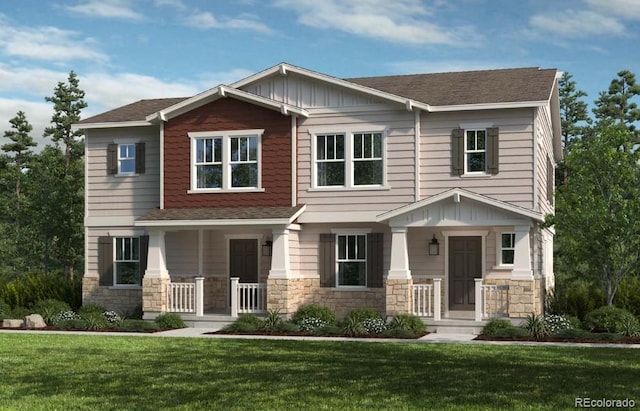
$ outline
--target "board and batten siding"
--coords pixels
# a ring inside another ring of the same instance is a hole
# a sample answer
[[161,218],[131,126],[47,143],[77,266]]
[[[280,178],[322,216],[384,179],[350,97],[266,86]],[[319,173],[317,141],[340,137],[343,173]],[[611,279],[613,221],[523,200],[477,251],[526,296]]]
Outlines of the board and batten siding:
[[[553,135],[551,119],[550,107],[547,105],[537,109],[536,120],[536,132],[537,154],[536,162],[537,184],[536,193],[539,211],[545,215],[554,212],[553,202],[548,197],[548,177],[547,165],[549,161],[555,170],[555,162],[553,150]],[[555,181],[552,181],[555,186]]]
[[[322,221],[331,222],[332,215],[348,212],[360,213],[365,212],[374,219],[375,215],[413,202],[415,198],[414,147],[414,114],[403,109],[386,106],[379,109],[356,112],[314,113],[310,118],[299,121],[297,140],[298,144],[297,149],[298,167],[297,173],[298,203],[306,204],[307,208],[301,219],[304,223],[308,217],[316,220],[322,214]],[[384,156],[386,175],[386,186],[382,189],[351,188],[337,189],[312,188],[313,159],[312,140],[313,133],[321,134],[325,128],[329,134],[343,130],[347,132],[365,132],[386,129]]]
[[[530,209],[533,207],[533,143],[534,116],[532,109],[506,109],[486,111],[465,111],[454,113],[423,113],[421,117],[420,174],[421,199],[427,198],[453,188],[461,188],[499,200]],[[468,123],[485,123],[499,128],[499,174],[479,177],[473,176],[452,176],[452,130]]]
[[[160,168],[159,127],[155,126],[139,127],[86,130],[86,143],[87,181],[86,205],[88,222],[94,217],[122,217],[120,224],[132,224],[135,219],[150,210],[160,206]],[[145,173],[136,175],[127,176],[107,175],[107,145],[115,143],[133,143],[140,142],[145,143]]]

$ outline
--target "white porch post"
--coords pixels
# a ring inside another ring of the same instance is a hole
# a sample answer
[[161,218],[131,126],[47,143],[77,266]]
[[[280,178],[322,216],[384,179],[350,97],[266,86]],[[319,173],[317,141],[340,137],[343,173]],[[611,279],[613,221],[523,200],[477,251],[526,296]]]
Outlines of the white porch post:
[[144,278],[169,278],[169,274],[166,268],[165,236],[165,231],[154,230],[149,232],[149,242],[148,251],[147,268],[144,275]]
[[147,268],[144,274],[142,281],[143,292],[142,299],[143,312],[147,315],[147,313],[153,313],[166,312],[168,308],[168,301],[167,286],[170,282],[170,277],[166,267],[165,238],[165,232],[161,230],[149,230],[149,239],[147,263]]
[[390,267],[387,278],[390,279],[411,279],[411,273],[409,269],[409,265],[407,241],[407,227],[392,227],[391,230],[392,234],[391,245]]
[[238,303],[239,303],[238,298],[238,288],[239,278],[237,277],[231,277],[230,279],[231,287],[230,285],[231,299],[231,316],[235,318],[236,317],[238,317],[238,308],[239,310]]
[[529,234],[530,229],[528,225],[519,225],[515,227],[515,242],[514,263],[511,278],[515,280],[533,280],[533,274],[531,264],[531,248]]
[[434,302],[434,306],[433,310],[434,316],[434,321],[440,321],[441,319],[441,278],[433,278]]
[[482,284],[483,278],[475,278],[475,321],[482,321],[483,316],[484,312],[484,305],[482,289]]
[[203,291],[204,277],[195,277],[195,313],[197,317],[202,317],[204,314],[204,309],[203,298],[204,294]]
[[285,228],[272,229],[273,239],[272,248],[271,267],[269,274],[269,278],[278,278],[282,279],[290,277],[291,272],[289,250],[289,230]]

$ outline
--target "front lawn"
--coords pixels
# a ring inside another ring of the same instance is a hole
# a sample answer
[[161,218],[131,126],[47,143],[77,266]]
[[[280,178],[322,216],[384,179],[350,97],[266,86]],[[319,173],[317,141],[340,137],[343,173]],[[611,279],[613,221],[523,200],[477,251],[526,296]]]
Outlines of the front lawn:
[[239,410],[288,409],[389,409],[396,410],[429,409],[574,409],[575,397],[640,400],[640,351],[626,348],[536,347],[448,344],[248,340],[186,338],[97,336],[0,333],[0,409],[21,410],[84,410],[235,409]]

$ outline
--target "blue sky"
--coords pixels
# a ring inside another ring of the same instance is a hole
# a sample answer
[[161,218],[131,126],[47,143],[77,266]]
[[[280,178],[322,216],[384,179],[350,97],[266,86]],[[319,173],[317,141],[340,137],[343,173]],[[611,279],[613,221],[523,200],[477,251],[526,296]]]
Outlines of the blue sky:
[[590,103],[606,88],[619,70],[628,69],[640,76],[640,0],[259,0],[212,1],[200,0],[29,0],[11,1],[0,1],[0,132],[9,129],[9,119],[22,109],[34,127],[33,137],[38,140],[52,113],[51,105],[44,102],[58,81],[65,81],[70,69],[78,74],[89,106],[84,113],[86,117],[142,98],[189,96],[222,83],[230,83],[283,61],[338,77],[349,77],[536,66],[571,72],[580,88],[590,94],[585,100]]

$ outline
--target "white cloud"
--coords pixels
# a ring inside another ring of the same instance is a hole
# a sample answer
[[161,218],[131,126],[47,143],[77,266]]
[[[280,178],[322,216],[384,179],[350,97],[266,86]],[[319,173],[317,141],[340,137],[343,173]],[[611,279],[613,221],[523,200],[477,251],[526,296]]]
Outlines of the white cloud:
[[596,35],[607,35],[620,36],[625,35],[625,26],[616,19],[612,17],[606,16],[591,10],[583,10],[579,11],[569,10],[552,14],[544,14],[534,15],[530,20],[530,26],[535,32],[552,33],[565,37],[572,38],[584,38]]
[[211,12],[197,12],[186,18],[187,25],[197,28],[206,29],[232,29],[253,31],[265,34],[271,34],[273,31],[268,27],[262,23],[254,19],[246,18],[240,18],[224,17],[221,19],[217,19]]
[[184,10],[186,9],[186,5],[180,0],[154,0],[154,4],[158,7],[166,6],[176,8],[174,9],[180,10]]
[[45,127],[49,126],[53,111],[51,103],[45,103],[43,98],[41,102],[17,99],[0,98],[0,140],[2,145],[6,142],[4,138],[4,131],[12,129],[9,120],[13,118],[18,111],[24,111],[27,119],[34,128],[30,134],[37,143],[39,147],[34,150],[40,151],[45,145],[51,142],[50,139],[45,139],[42,137]]
[[640,19],[640,2],[637,0],[585,0],[587,5],[605,15],[616,15],[623,19],[634,20]]
[[143,20],[144,16],[133,9],[127,0],[90,0],[78,4],[74,6],[66,6],[67,10],[77,14],[93,17],[112,19],[139,20]]
[[356,0],[276,0],[275,5],[282,8],[291,10],[298,14],[298,22],[311,27],[328,30],[337,30],[350,34],[397,43],[410,44],[440,44],[460,46],[475,46],[483,38],[470,26],[445,27],[429,20],[434,12],[418,0],[370,0],[366,1]]
[[48,26],[31,27],[14,25],[4,16],[0,14],[0,50],[6,55],[37,60],[53,61],[90,60],[104,61],[108,60],[107,56],[99,51],[94,40],[87,37],[81,37],[80,33]]

